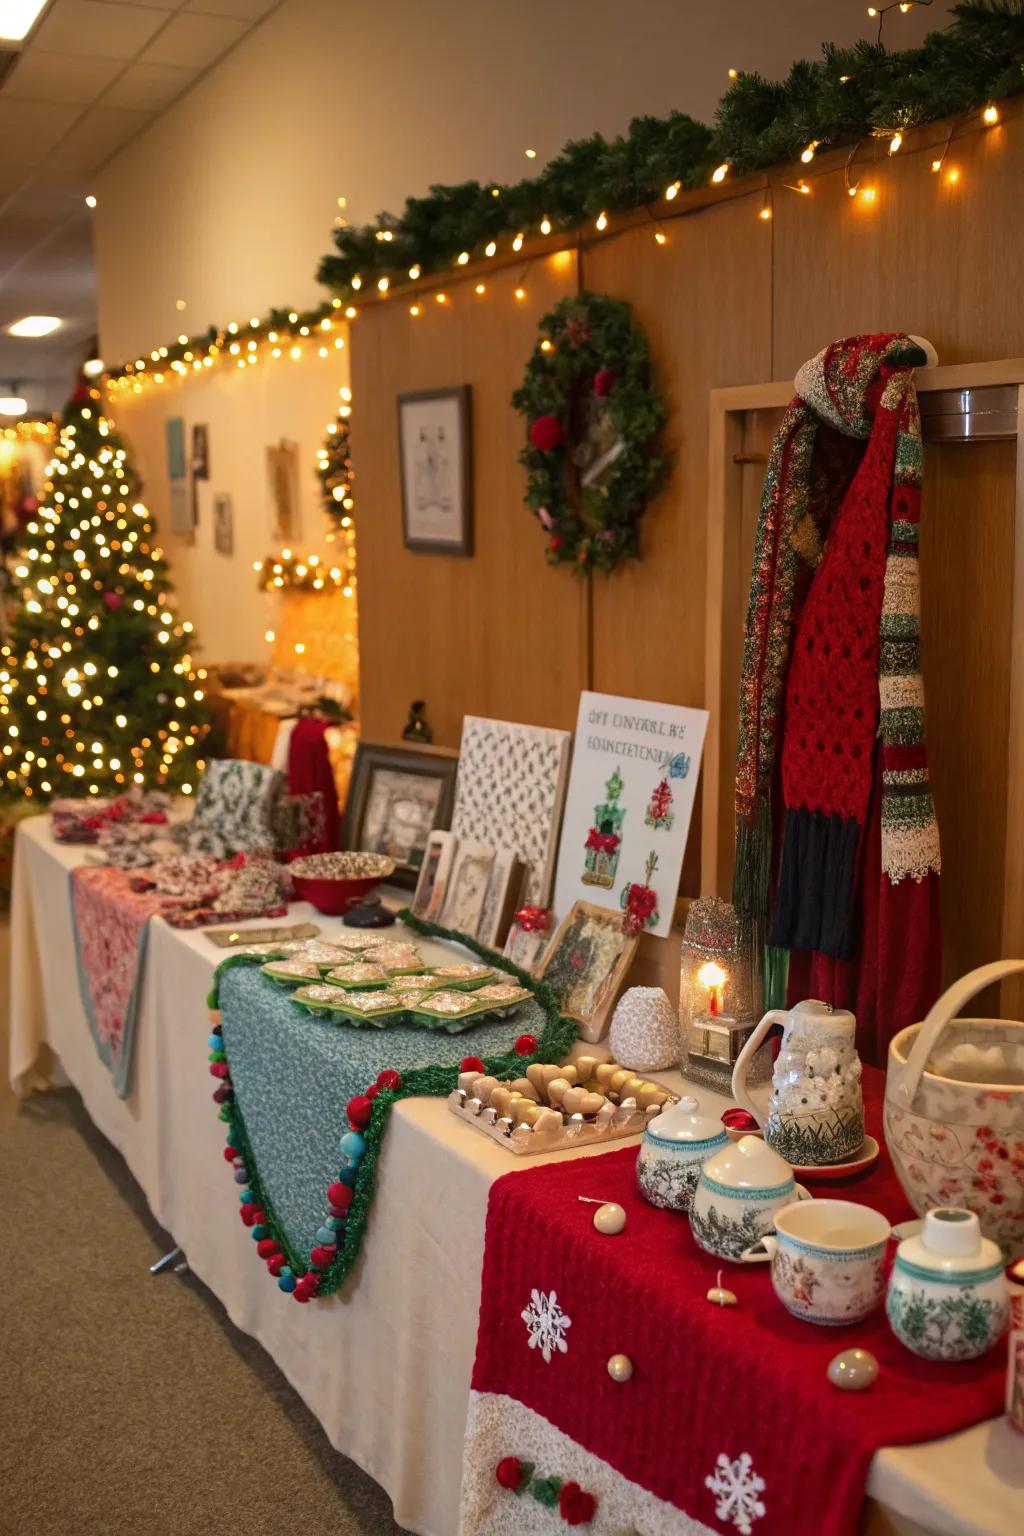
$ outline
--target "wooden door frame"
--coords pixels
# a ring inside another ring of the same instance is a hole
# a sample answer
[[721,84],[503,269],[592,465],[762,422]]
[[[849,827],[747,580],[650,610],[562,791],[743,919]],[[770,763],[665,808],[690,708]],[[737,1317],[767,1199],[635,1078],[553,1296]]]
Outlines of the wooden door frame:
[[[752,411],[784,408],[794,396],[790,381],[720,388],[710,392],[706,594],[705,706],[710,714],[703,761],[701,894],[729,896],[718,888],[719,834],[722,788],[721,742],[723,713],[736,708],[735,680],[723,678],[723,650],[726,622],[733,623],[738,605],[745,612],[749,573],[739,566],[742,512],[742,465],[738,460],[742,447],[745,416]],[[1003,953],[1010,956],[1024,952],[1024,861],[1018,855],[1024,844],[1024,358],[920,369],[916,377],[918,393],[1009,385],[1018,387],[1011,643],[1006,822],[1007,855],[1004,863],[1002,934]]]

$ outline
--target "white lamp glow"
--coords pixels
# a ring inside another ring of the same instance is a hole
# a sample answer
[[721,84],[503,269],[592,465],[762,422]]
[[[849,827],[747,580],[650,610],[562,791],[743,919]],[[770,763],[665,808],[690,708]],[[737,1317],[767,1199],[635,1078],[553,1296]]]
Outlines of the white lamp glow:
[[6,327],[12,336],[38,338],[48,335],[60,327],[63,322],[59,317],[40,315],[28,315]]
[[24,415],[27,410],[27,401],[21,396],[0,396],[0,415],[13,417]]
[[49,0],[0,0],[0,41],[11,42],[20,42],[25,39]]

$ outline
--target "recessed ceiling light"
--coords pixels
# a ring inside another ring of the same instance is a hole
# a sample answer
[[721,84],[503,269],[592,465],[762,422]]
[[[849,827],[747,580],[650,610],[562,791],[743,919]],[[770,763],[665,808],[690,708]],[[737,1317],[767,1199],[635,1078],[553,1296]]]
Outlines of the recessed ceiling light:
[[49,0],[0,0],[0,41],[11,42],[20,42],[25,39]]
[[0,415],[7,416],[23,416],[27,410],[27,401],[21,396],[0,396]]
[[31,337],[36,338],[48,335],[60,327],[63,322],[57,317],[41,315],[29,315],[13,323],[7,327],[9,334],[20,337]]
[[83,363],[83,373],[88,377],[95,377],[102,374],[105,366],[103,360],[98,357],[94,357],[87,360]]
[[97,205],[97,199],[95,195],[90,194],[85,197],[86,206],[91,209],[95,209]]

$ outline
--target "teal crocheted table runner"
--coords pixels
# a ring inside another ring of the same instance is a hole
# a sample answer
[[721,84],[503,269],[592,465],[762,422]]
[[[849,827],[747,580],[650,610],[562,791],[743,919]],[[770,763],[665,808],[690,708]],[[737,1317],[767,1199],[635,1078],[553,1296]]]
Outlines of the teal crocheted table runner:
[[348,1026],[305,1011],[291,1001],[291,993],[261,974],[259,959],[231,956],[218,969],[210,1000],[214,1032],[210,1038],[211,1070],[220,1080],[215,1090],[227,1128],[226,1158],[232,1163],[240,1197],[240,1213],[272,1275],[299,1301],[330,1293],[342,1283],[358,1254],[372,1197],[376,1162],[392,1105],[401,1097],[446,1095],[455,1089],[461,1062],[467,1056],[479,1057],[496,1077],[522,1076],[529,1061],[560,1061],[572,1047],[576,1025],[561,1016],[551,991],[491,952],[404,913],[407,925],[432,936],[457,940],[521,981],[534,995],[509,1018],[491,1017],[457,1035],[409,1024],[381,1030]]

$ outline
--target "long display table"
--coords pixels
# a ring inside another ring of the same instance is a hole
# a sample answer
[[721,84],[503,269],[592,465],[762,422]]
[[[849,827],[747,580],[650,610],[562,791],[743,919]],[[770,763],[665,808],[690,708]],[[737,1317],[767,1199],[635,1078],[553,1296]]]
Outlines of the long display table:
[[[10,1080],[18,1094],[67,1080],[77,1089],[94,1123],[124,1157],[157,1219],[183,1249],[194,1272],[219,1298],[235,1326],[258,1339],[319,1420],[332,1444],[372,1475],[390,1494],[398,1522],[420,1536],[456,1536],[465,1427],[476,1335],[488,1187],[516,1161],[450,1114],[443,1099],[408,1099],[395,1105],[378,1168],[378,1190],[358,1268],[342,1294],[298,1308],[272,1284],[235,1212],[233,1188],[224,1175],[223,1128],[210,1101],[205,1000],[220,952],[200,932],[174,930],[157,917],[152,922],[137,1024],[133,1082],[121,1100],[95,1050],[80,1000],[70,915],[68,871],[84,859],[84,850],[55,844],[45,816],[22,823],[17,836],[12,908]],[[941,1442],[880,1452],[872,1467],[865,1521],[871,1532],[916,1536],[1020,1536],[1024,1493],[1024,1441],[1000,1419]],[[327,933],[337,925],[299,904],[290,915],[318,921]]]

